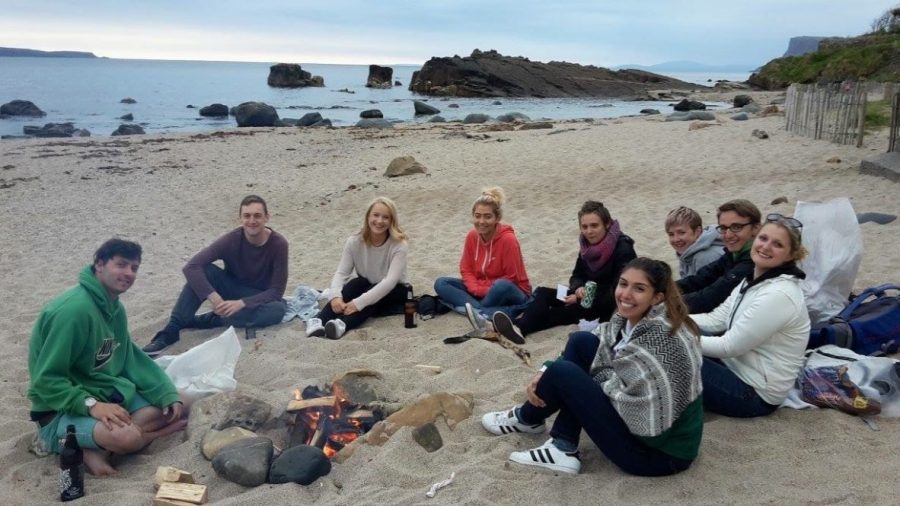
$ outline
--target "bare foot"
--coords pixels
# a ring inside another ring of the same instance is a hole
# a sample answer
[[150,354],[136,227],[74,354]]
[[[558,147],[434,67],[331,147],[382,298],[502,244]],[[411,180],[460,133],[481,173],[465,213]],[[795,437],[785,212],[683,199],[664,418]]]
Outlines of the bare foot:
[[109,464],[105,452],[92,449],[84,449],[84,462],[88,472],[95,476],[108,476],[116,473],[116,470]]

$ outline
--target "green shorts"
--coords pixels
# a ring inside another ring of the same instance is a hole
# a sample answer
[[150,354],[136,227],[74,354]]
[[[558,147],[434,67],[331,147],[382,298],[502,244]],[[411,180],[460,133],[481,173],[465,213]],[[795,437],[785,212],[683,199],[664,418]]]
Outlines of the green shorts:
[[[57,414],[50,423],[40,429],[39,435],[50,452],[59,454],[60,440],[64,439],[68,425],[75,425],[76,438],[81,448],[88,448],[95,449],[100,448],[95,441],[93,433],[94,428],[99,421],[93,417],[64,414]],[[130,414],[150,405],[149,401],[136,393],[128,408]]]

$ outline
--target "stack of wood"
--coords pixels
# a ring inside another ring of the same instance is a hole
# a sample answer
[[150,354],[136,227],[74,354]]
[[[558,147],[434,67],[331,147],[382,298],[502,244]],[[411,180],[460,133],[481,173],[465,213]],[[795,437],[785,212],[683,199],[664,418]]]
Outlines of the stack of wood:
[[155,485],[157,492],[153,502],[154,506],[189,506],[203,504],[209,500],[206,485],[195,484],[192,473],[168,466],[158,466],[155,478]]

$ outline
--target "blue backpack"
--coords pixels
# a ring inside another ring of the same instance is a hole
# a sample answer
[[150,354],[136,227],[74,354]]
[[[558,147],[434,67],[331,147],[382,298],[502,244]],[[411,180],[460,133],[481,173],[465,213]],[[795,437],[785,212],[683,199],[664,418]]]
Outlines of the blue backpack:
[[884,284],[864,291],[836,316],[827,322],[812,329],[808,348],[816,348],[823,345],[831,344],[847,348],[864,355],[883,355],[895,353],[900,349],[900,296],[890,296],[885,293],[889,290],[900,291],[900,286],[892,284]]

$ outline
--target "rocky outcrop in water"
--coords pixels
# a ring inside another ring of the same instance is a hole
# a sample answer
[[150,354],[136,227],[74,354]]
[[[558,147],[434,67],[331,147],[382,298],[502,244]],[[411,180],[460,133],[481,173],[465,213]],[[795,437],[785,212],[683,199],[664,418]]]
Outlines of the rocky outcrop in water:
[[87,137],[91,136],[87,129],[76,129],[71,121],[64,123],[47,123],[41,127],[35,126],[23,126],[23,133],[28,136],[43,138]]
[[265,127],[278,126],[279,117],[275,108],[267,104],[260,102],[245,102],[235,107],[234,114],[238,127]]
[[31,102],[26,100],[13,100],[0,106],[0,117],[9,116],[21,116],[42,117],[47,114]]
[[431,95],[477,97],[587,97],[646,98],[648,90],[661,89],[696,89],[702,86],[639,70],[613,70],[564,62],[535,62],[523,57],[511,57],[502,55],[493,50],[484,52],[476,49],[469,57],[433,57],[423,65],[422,69],[414,73],[408,90]]
[[366,87],[377,88],[391,88],[392,86],[393,69],[390,67],[384,67],[376,65],[369,65],[369,72],[367,80]]
[[299,64],[290,64],[280,63],[271,66],[267,82],[269,86],[276,87],[298,88],[299,87],[324,87],[324,79],[320,76],[313,76],[308,72],[303,70]]
[[226,105],[219,103],[216,103],[203,107],[199,110],[199,115],[206,117],[227,117],[229,114],[229,109]]

